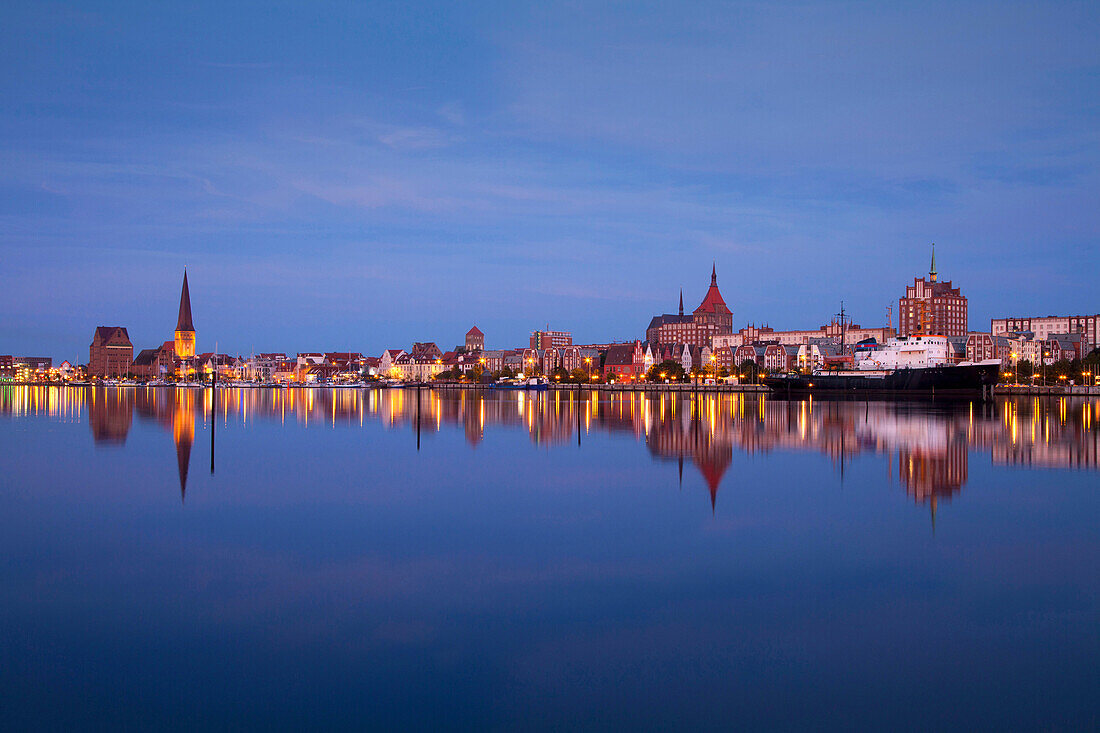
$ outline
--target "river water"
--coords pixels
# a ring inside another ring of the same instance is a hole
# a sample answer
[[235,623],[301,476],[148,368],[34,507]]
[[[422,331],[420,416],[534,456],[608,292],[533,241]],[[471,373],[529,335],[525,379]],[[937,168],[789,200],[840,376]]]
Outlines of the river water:
[[342,728],[439,729],[895,728],[1096,729],[1100,707],[1100,398],[1024,398],[990,403],[785,401],[750,395],[299,389],[295,390],[200,390],[0,386],[0,728]]

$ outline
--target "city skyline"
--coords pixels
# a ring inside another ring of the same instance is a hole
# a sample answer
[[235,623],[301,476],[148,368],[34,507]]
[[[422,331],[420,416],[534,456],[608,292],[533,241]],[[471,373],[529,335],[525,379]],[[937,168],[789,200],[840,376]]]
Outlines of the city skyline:
[[940,273],[968,294],[971,330],[1010,314],[1097,312],[1088,299],[1100,266],[1098,162],[1095,57],[1100,11],[1092,5],[923,5],[917,9],[702,4],[653,6],[627,17],[610,6],[353,7],[327,10],[196,5],[135,10],[113,5],[8,5],[0,13],[6,68],[0,101],[3,272],[0,276],[0,353],[45,353],[76,361],[96,325],[124,324],[137,344],[161,343],[183,267],[196,283],[195,313],[207,342],[248,350],[356,349],[373,353],[414,340],[455,341],[475,322],[494,344],[512,344],[543,325],[572,331],[581,343],[633,338],[651,314],[673,311],[680,288],[691,303],[704,295],[706,266],[716,260],[737,325],[765,322],[784,328],[816,328],[844,303],[859,323],[881,326],[900,286],[926,270],[929,244],[937,242]]

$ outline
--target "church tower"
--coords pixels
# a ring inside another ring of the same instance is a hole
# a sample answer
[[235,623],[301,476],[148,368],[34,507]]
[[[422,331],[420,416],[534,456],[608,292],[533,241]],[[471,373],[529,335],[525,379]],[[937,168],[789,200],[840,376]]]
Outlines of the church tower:
[[195,331],[192,321],[187,275],[185,269],[180,302],[178,320],[176,324],[174,345],[176,357],[180,359],[192,359],[195,355]]

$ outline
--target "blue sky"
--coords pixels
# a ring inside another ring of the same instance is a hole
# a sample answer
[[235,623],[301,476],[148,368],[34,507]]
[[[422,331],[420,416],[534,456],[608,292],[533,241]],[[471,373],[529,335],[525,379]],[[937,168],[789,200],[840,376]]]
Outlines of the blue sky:
[[528,331],[548,324],[586,342],[642,337],[651,314],[674,310],[681,285],[690,309],[703,297],[713,260],[737,326],[762,321],[779,328],[817,327],[844,303],[859,323],[880,324],[908,281],[928,270],[929,243],[935,241],[941,278],[956,281],[970,299],[971,328],[987,328],[991,315],[1100,312],[1100,3],[407,3],[279,3],[3,3],[0,25],[0,352],[85,360],[95,325],[126,325],[138,349],[171,338],[183,268],[188,267],[199,350],[360,350],[370,353],[424,339],[452,347],[475,322],[492,348],[524,344]]

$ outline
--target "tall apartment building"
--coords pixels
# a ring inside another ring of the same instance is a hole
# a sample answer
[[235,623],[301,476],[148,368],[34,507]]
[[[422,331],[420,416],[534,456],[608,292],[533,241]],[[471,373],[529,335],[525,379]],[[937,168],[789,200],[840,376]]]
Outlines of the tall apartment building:
[[572,345],[572,336],[571,332],[556,331],[536,331],[531,334],[529,342],[529,348],[536,349],[556,348],[570,346]]
[[129,372],[133,361],[133,347],[126,328],[115,326],[99,326],[96,330],[89,348],[88,375],[102,378],[122,376]]
[[990,333],[995,336],[1003,335],[1007,333],[1023,333],[1030,332],[1034,334],[1034,338],[1041,341],[1049,338],[1053,335],[1079,333],[1084,334],[1087,347],[1091,349],[1100,346],[1100,315],[1079,315],[1075,316],[1014,317],[991,319]]
[[913,285],[907,286],[905,296],[899,299],[898,333],[902,336],[917,334],[932,334],[950,337],[966,337],[968,333],[968,305],[966,297],[962,295],[959,288],[953,288],[951,282],[938,282],[933,244],[931,266],[928,279],[915,277]]

